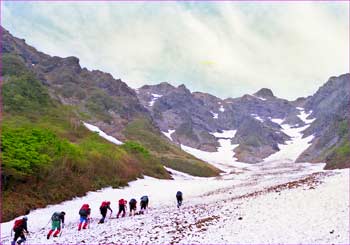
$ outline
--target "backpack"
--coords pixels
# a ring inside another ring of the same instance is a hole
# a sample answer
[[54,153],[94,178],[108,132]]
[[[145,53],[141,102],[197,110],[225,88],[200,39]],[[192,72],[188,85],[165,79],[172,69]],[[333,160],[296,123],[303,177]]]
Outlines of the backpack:
[[142,202],[148,202],[148,196],[142,196],[141,199]]
[[182,193],[183,192],[179,191],[176,193],[176,197],[180,197],[178,198],[182,197]]
[[100,208],[104,208],[108,206],[108,204],[105,200],[104,203],[103,201],[100,207]]
[[119,205],[125,205],[125,201],[126,202],[124,199],[120,199],[119,201]]
[[134,205],[138,202],[134,199],[131,199],[129,203],[129,204]]
[[88,214],[87,215],[87,210],[85,209],[80,209],[79,214],[81,216],[87,216]]
[[54,221],[60,221],[60,215],[62,215],[58,212],[56,212],[52,215],[51,220]]
[[13,227],[13,231],[20,229],[22,226],[24,221],[22,220],[24,219],[18,219],[17,221],[16,219]]

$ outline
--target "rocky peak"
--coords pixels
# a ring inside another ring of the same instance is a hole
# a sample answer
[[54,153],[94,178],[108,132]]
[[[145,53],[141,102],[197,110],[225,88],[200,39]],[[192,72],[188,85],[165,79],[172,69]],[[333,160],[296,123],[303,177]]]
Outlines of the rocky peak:
[[266,88],[263,88],[261,89],[252,95],[259,97],[267,99],[269,98],[273,98],[275,97],[273,93],[270,89]]

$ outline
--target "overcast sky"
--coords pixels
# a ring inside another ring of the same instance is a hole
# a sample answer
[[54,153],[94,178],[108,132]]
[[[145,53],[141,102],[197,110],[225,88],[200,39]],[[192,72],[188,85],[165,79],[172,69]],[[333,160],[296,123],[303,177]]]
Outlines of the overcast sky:
[[193,91],[208,92],[222,98],[240,96],[247,93],[253,93],[263,87],[271,88],[277,96],[290,99],[313,94],[329,77],[349,72],[349,3],[304,2],[300,3],[292,2],[286,3],[266,2],[262,3],[212,2],[191,3],[175,2],[153,2],[149,3],[135,2],[96,2],[64,3],[32,2],[2,2],[2,25],[15,36],[26,39],[27,43],[48,54],[59,56],[77,56],[82,66],[111,73],[115,78],[121,78],[130,86],[134,88],[147,84],[154,84],[165,81],[178,85],[183,83]]

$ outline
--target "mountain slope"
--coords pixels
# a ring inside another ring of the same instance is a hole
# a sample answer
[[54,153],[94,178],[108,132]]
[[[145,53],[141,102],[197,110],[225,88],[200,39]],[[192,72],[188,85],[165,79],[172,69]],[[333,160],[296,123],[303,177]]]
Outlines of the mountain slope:
[[298,161],[323,161],[327,162],[326,168],[339,168],[350,167],[350,136],[349,132],[350,114],[350,74],[346,74],[336,77],[332,77],[311,97],[305,102],[305,107],[308,111],[312,111],[311,116],[317,118],[305,132],[305,136],[312,135],[316,135],[312,145],[299,157]]
[[[170,178],[169,173],[164,169],[164,165],[200,176],[216,176],[220,171],[188,154],[169,142],[153,124],[147,111],[139,102],[134,91],[121,81],[113,79],[110,75],[97,71],[91,72],[81,68],[76,58],[72,57],[68,58],[51,57],[37,51],[20,40],[11,36],[8,32],[4,30],[3,41],[2,70],[3,82],[2,95],[4,110],[2,121],[1,147],[2,169],[2,219],[7,220],[24,213],[28,209],[36,208],[66,200],[106,186],[120,187],[137,178],[146,175],[158,178]],[[157,140],[170,149],[172,158],[162,159],[155,144],[145,148],[148,139],[142,140],[131,136],[138,133],[129,130],[129,139],[122,133],[140,119],[146,123],[139,130],[147,130],[146,124],[153,129],[152,140]],[[106,133],[124,141],[123,145],[117,146],[92,133],[83,125],[83,121],[89,122],[102,128]]]
[[[9,32],[3,29],[3,39],[2,52],[20,57],[26,66],[48,89],[50,96],[54,98],[64,105],[73,106],[74,110],[80,118],[98,127],[108,134],[123,141],[128,139],[123,133],[128,125],[141,120],[147,122],[143,125],[152,125],[153,131],[157,131],[155,138],[160,137],[164,139],[156,139],[162,141],[171,148],[177,148],[169,143],[163,135],[159,134],[159,129],[153,124],[152,119],[149,113],[139,101],[134,90],[128,87],[124,82],[119,79],[114,79],[110,74],[99,71],[90,71],[85,68],[80,67],[78,58],[74,57],[63,58],[50,56],[40,52],[26,44],[25,41],[12,36]],[[167,166],[176,166],[178,170],[186,171],[187,166],[180,166],[183,164],[191,164],[191,174],[195,175],[205,173],[204,176],[213,176],[217,175],[219,171],[208,164],[204,162],[186,154],[179,149],[173,149],[174,160],[173,164],[170,160],[163,163]],[[151,152],[159,156],[158,148],[149,144]],[[133,138],[140,143],[145,143],[145,140]],[[196,172],[197,166],[200,171]],[[174,163],[179,161],[182,163]]]

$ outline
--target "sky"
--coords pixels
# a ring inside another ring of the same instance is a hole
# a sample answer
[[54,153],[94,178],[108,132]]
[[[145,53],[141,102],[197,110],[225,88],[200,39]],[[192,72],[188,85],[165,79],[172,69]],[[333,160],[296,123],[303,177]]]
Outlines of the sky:
[[25,39],[27,43],[48,54],[62,57],[75,56],[79,58],[81,66],[91,70],[96,69],[111,73],[115,78],[120,78],[131,87],[136,88],[146,84],[156,84],[162,82],[168,82],[174,85],[184,84],[192,91],[208,92],[221,98],[234,97],[251,94],[264,87],[271,89],[276,96],[292,100],[298,97],[311,95],[331,77],[349,72],[349,2],[185,2],[12,2],[2,2],[1,24],[14,35]]

